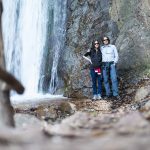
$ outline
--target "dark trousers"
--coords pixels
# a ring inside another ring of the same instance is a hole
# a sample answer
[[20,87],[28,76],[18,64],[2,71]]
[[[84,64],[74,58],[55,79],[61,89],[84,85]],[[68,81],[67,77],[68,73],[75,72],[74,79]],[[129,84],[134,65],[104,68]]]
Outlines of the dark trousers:
[[100,94],[101,96],[102,92],[102,79],[101,75],[99,75],[96,73],[95,73],[94,69],[90,69],[90,72],[92,80],[93,96],[94,95]]

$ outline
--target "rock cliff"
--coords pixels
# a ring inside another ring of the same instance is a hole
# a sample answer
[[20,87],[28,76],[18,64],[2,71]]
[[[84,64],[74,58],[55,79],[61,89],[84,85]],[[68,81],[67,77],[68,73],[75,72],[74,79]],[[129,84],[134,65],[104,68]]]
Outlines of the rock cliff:
[[63,67],[58,70],[64,74],[65,88],[65,95],[71,97],[76,97],[89,96],[91,93],[91,84],[88,67],[88,63],[82,58],[83,55],[91,45],[91,42],[95,39],[100,39],[104,35],[108,35],[111,39],[111,43],[116,44],[119,54],[118,70],[122,72],[125,70],[137,70],[142,69],[142,73],[147,69],[149,72],[150,56],[150,13],[149,15],[150,7],[150,0],[131,0],[133,1],[127,0],[68,0],[68,8],[67,31],[66,44],[65,51],[63,57]]

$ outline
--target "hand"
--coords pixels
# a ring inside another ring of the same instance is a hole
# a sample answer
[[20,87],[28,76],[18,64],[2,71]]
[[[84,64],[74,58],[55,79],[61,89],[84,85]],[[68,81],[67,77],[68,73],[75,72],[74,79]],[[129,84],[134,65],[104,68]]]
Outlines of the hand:
[[90,49],[88,49],[87,52],[90,52]]

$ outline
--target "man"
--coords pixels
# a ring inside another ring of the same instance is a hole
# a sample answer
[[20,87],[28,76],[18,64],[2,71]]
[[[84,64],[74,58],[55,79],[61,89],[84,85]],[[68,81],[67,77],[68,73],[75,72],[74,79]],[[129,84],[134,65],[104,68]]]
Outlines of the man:
[[[115,45],[110,44],[110,39],[107,37],[103,37],[102,40],[103,46],[101,47],[102,57],[102,64],[103,62],[102,69],[103,77],[104,81],[104,85],[106,93],[106,98],[110,98],[111,96],[111,91],[112,89],[112,94],[113,98],[118,99],[116,100],[120,99],[118,92],[118,83],[117,79],[116,66],[115,68],[117,61],[118,63],[118,53]],[[110,78],[112,85],[110,90],[110,88],[109,78]]]

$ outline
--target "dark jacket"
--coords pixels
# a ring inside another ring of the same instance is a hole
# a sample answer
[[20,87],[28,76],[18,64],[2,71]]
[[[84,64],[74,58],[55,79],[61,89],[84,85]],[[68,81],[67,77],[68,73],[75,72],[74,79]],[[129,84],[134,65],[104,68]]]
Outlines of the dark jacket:
[[90,51],[84,54],[84,56],[87,56],[85,57],[90,56],[92,62],[91,67],[92,68],[97,68],[101,67],[102,63],[102,54],[100,48],[96,53],[96,50],[95,49],[91,49]]

